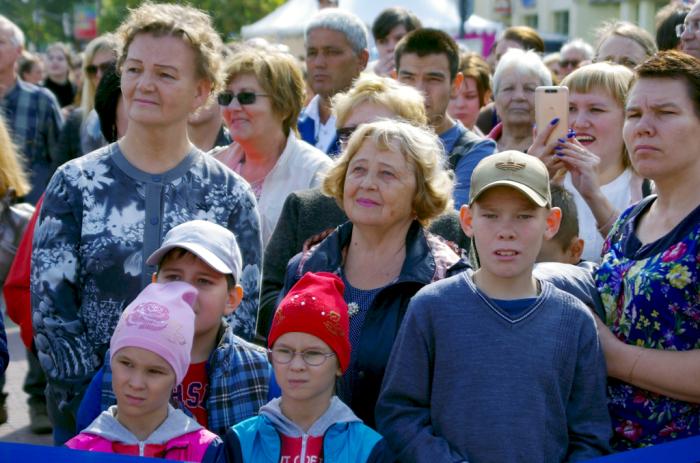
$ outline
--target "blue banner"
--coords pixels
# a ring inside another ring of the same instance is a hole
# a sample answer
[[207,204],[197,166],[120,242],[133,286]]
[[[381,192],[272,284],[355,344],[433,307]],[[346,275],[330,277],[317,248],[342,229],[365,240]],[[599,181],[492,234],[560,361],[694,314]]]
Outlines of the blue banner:
[[[53,463],[133,463],[137,457],[103,453],[72,450],[64,447],[54,447],[0,442],[0,462],[23,461],[29,462],[46,461]],[[671,443],[620,453],[590,461],[596,463],[655,463],[662,462],[685,463],[700,463],[700,437],[694,437],[675,441]],[[139,458],[138,462],[145,463],[149,461],[155,463],[164,461],[159,459],[147,458]]]
[[700,462],[700,437],[693,437],[675,441],[670,443],[664,444],[626,452],[618,453],[607,457],[591,460],[591,462],[600,463],[657,463],[661,462],[684,463],[696,463]]
[[73,450],[65,447],[55,447],[13,443],[8,443],[0,442],[0,462],[34,462],[49,461],[52,463],[134,463],[135,460],[142,463],[146,463],[150,461],[153,463],[164,462],[160,459],[147,458],[104,453]]

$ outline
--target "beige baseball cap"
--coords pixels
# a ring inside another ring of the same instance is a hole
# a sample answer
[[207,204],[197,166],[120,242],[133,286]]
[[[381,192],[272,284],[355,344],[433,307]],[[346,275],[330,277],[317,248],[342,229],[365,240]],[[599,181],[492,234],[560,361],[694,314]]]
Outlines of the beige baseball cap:
[[469,202],[469,206],[485,191],[496,186],[508,186],[519,190],[540,207],[551,206],[551,194],[549,186],[549,176],[546,166],[537,157],[513,150],[509,150],[487,156],[479,162],[472,173]]

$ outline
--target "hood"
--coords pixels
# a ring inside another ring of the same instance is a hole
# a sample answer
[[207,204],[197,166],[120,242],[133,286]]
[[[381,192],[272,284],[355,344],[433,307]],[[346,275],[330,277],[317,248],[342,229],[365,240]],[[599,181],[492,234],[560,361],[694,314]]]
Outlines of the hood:
[[168,415],[165,421],[149,436],[142,442],[116,419],[117,410],[117,406],[113,405],[107,410],[103,412],[82,432],[97,435],[113,442],[118,442],[131,445],[138,445],[139,443],[150,444],[164,444],[177,437],[202,429],[202,426],[195,421],[186,416],[183,412],[168,405]]
[[[353,412],[351,409],[336,396],[331,399],[329,407],[308,430],[308,434],[314,436],[323,436],[329,427],[338,423],[362,422]],[[290,437],[302,437],[305,433],[301,428],[283,414],[280,407],[281,398],[277,398],[260,408],[259,414],[269,419],[278,432]]]

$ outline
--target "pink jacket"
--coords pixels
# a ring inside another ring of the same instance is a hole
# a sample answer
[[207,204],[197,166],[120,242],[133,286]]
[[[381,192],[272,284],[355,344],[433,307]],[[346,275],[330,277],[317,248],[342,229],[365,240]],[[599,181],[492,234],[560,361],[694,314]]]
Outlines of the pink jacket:
[[223,451],[220,438],[213,433],[203,428],[179,410],[170,407],[168,417],[162,425],[157,429],[144,441],[140,441],[115,419],[115,405],[96,418],[90,426],[69,441],[65,445],[71,449],[159,458],[176,461],[199,462],[207,463],[216,461],[219,451]]

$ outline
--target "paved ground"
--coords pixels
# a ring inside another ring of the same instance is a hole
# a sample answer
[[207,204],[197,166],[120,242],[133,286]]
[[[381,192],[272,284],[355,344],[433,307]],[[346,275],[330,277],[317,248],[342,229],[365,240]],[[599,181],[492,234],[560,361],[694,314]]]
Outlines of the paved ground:
[[27,364],[24,346],[21,341],[18,328],[11,323],[6,321],[7,327],[8,344],[11,362],[6,372],[6,379],[5,392],[9,394],[7,401],[9,419],[7,423],[0,425],[0,442],[18,442],[42,445],[52,445],[51,435],[36,435],[30,432],[28,427],[29,423],[28,407],[26,402],[27,396],[22,389],[22,385],[27,368]]

